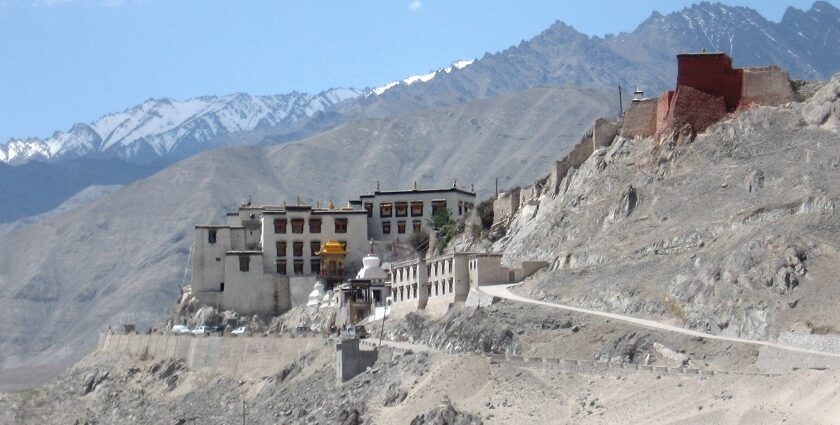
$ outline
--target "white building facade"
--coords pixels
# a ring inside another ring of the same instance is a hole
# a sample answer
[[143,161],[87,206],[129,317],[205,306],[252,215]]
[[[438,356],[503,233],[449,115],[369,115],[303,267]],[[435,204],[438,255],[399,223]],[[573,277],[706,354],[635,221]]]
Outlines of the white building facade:
[[367,245],[367,216],[364,210],[349,208],[313,208],[309,206],[258,206],[242,205],[238,212],[228,213],[224,226],[196,226],[192,282],[192,290],[203,303],[226,310],[231,309],[243,314],[277,315],[291,308],[295,299],[304,303],[319,274],[320,258],[317,254],[325,242],[332,240],[341,242],[347,251],[346,263],[353,269],[359,267]]
[[351,201],[352,204],[367,211],[368,229],[370,238],[377,241],[389,241],[396,245],[407,245],[411,236],[415,233],[429,231],[429,223],[435,213],[441,210],[450,210],[452,219],[456,219],[466,216],[468,212],[475,207],[476,199],[475,192],[455,186],[445,189],[419,189],[391,191],[382,191],[378,190],[371,194],[362,195],[358,201]]

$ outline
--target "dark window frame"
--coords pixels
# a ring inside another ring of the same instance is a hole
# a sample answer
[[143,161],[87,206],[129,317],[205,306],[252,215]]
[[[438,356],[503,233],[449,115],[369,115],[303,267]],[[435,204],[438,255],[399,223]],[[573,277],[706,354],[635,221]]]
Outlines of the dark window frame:
[[321,263],[320,258],[315,257],[317,258],[311,258],[310,261],[310,273],[316,274],[320,273],[320,265]]
[[[310,244],[310,256],[316,256],[317,254],[320,250],[321,245],[321,241],[317,240],[311,240],[309,246]],[[317,248],[316,246],[317,243]]]
[[310,218],[309,221],[309,233],[318,234],[316,233],[321,233],[322,224],[322,220],[319,218]]
[[[423,217],[424,203],[423,201],[412,201],[409,208],[411,212],[411,216],[414,217]],[[415,208],[419,206],[419,211]]]
[[433,217],[436,214],[440,211],[444,211],[448,208],[448,204],[446,200],[435,200],[431,202],[432,208],[432,213]]
[[241,255],[240,257],[239,255],[239,268],[240,272],[248,272],[250,269],[250,256],[245,255]]
[[297,259],[293,260],[293,274],[296,275],[301,275],[305,272],[303,272],[304,268],[304,261],[301,259]]
[[277,253],[276,257],[280,257],[283,258],[287,257],[287,251],[288,247],[286,241],[277,241],[275,245]]
[[405,234],[406,232],[406,221],[404,220],[398,220],[397,223],[397,233],[400,234]]
[[292,248],[293,253],[293,257],[303,257],[303,241],[293,241]]
[[[292,232],[290,233],[297,234],[302,234],[304,233],[305,223],[305,219],[301,218],[294,218],[290,220],[291,224]],[[299,226],[295,226],[298,225],[299,223]]]
[[383,221],[382,224],[382,233],[386,235],[392,234],[391,233],[391,222],[389,221]]
[[282,275],[286,275],[288,274],[287,267],[287,260],[283,259],[284,260],[278,260],[276,263],[276,270],[277,274]]
[[345,234],[348,232],[349,222],[349,218],[334,218],[334,230],[336,234]]
[[208,243],[211,244],[215,244],[217,241],[217,230],[215,229],[209,229],[208,232]]
[[383,218],[389,218],[393,216],[393,204],[391,203],[380,203],[380,217]]
[[396,217],[407,217],[409,213],[409,203],[404,201],[399,201],[401,202],[395,202],[394,205],[394,213]]
[[288,221],[286,218],[275,218],[274,221],[274,233],[277,234],[283,234],[287,233],[287,229]]

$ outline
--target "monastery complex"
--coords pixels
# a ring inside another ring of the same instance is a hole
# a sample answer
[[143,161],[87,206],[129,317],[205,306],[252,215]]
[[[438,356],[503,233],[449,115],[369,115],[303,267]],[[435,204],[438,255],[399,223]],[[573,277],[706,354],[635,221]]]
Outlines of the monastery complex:
[[[398,311],[422,310],[443,315],[453,305],[466,302],[472,291],[482,285],[519,282],[549,264],[542,261],[512,261],[516,267],[503,267],[501,254],[485,252],[437,252],[433,249],[417,250],[411,241],[416,233],[434,234],[431,225],[434,216],[444,214],[455,220],[462,220],[476,207],[476,192],[454,184],[449,188],[419,189],[416,184],[410,189],[389,191],[377,190],[349,202],[346,207],[301,205],[253,206],[248,202],[227,215],[224,226],[196,225],[192,291],[205,304],[247,315],[278,315],[298,305],[338,307],[338,324],[355,323]],[[655,98],[646,98],[638,88],[625,114],[616,120],[600,119],[566,157],[556,162],[548,177],[528,187],[499,194],[493,204],[494,219],[490,239],[499,238],[520,206],[538,203],[541,195],[556,195],[570,174],[600,149],[610,145],[617,136],[631,139],[653,137],[660,142],[693,136],[730,114],[757,105],[777,105],[793,101],[795,96],[787,72],[777,67],[733,69],[731,58],[724,53],[677,54],[678,70],[676,87]],[[629,188],[628,197],[636,196]]]
[[[425,255],[416,254],[409,239],[416,233],[429,233],[431,218],[437,214],[449,214],[454,221],[463,218],[475,208],[475,192],[456,186],[440,189],[418,189],[416,185],[412,189],[392,191],[376,191],[349,202],[347,207],[299,205],[255,206],[245,203],[235,212],[227,213],[225,225],[196,225],[192,287],[193,293],[204,303],[222,310],[234,310],[241,314],[278,315],[299,304],[330,305],[344,309],[341,315],[353,323],[379,311],[380,315],[392,309],[407,311],[431,306],[444,313],[452,303],[465,302],[471,286],[509,282],[522,277],[526,269],[531,273],[546,264],[525,262],[524,268],[508,269],[501,266],[501,255],[481,253],[454,253],[435,255],[432,249]],[[384,263],[375,253],[388,260],[402,259]]]

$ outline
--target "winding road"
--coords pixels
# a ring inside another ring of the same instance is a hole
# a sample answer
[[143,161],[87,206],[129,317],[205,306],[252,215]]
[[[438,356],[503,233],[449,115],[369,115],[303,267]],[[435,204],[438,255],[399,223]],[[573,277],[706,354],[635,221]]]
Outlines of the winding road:
[[789,345],[772,342],[717,335],[702,332],[652,320],[636,318],[630,316],[594,310],[526,298],[511,292],[510,288],[518,284],[482,286],[478,290],[494,297],[520,302],[602,317],[640,327],[658,330],[714,340],[768,347],[791,352],[840,358],[840,354],[815,350]]

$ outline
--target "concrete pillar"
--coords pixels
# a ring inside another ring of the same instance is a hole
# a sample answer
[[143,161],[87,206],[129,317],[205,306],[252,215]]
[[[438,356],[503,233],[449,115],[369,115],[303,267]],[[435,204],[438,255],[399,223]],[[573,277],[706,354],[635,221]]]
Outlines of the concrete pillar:
[[428,275],[426,259],[422,255],[418,255],[418,279],[417,277],[418,285],[418,309],[422,310],[425,309],[428,302],[429,295],[428,280]]

